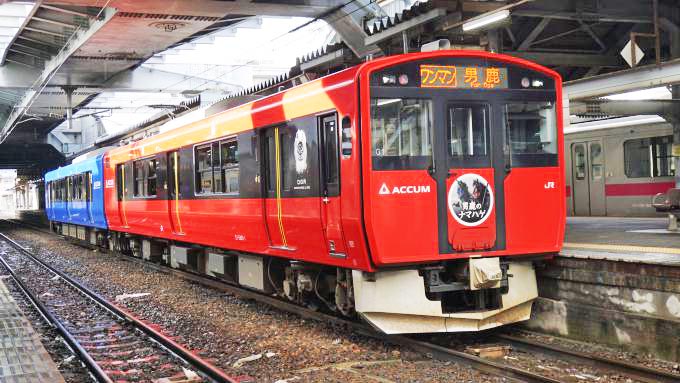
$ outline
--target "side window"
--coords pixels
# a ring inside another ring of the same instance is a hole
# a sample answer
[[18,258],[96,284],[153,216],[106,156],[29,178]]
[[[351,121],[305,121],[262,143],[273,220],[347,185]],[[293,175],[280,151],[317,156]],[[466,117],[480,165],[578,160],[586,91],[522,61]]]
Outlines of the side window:
[[79,175],[80,189],[80,196],[79,196],[81,201],[87,201],[88,199],[88,178],[87,173],[83,173]]
[[212,144],[196,147],[195,151],[196,181],[196,191],[198,194],[207,193],[211,193],[213,189],[212,164],[213,151],[212,150]]
[[71,201],[73,200],[73,183],[72,176],[71,178],[70,176],[65,179],[67,180],[66,191],[67,196],[66,200],[70,202]]
[[154,157],[153,159],[146,160],[147,164],[146,169],[146,178],[145,182],[146,186],[145,191],[145,196],[149,197],[156,196],[157,188],[157,161]]
[[134,181],[133,194],[134,197],[142,197],[144,189],[144,161],[139,161],[133,162],[133,177]]
[[[275,135],[267,135],[265,139],[265,143],[266,149],[265,148],[266,158],[265,162],[267,165],[267,170],[266,185],[268,191],[273,192],[276,190],[276,160],[277,162],[276,154]],[[273,129],[269,132],[274,133],[278,130],[277,129]]]
[[296,153],[294,130],[289,128],[279,128],[279,140],[281,160],[281,175],[280,173],[281,181],[281,189],[287,191],[293,190],[296,177],[296,166],[295,151]]
[[132,194],[136,197],[156,197],[157,175],[157,161],[154,157],[149,159],[144,159],[133,162],[134,193]]
[[220,143],[221,163],[221,173],[224,186],[224,192],[229,193],[234,193],[239,191],[239,174],[238,151],[238,144],[236,140],[224,141]]
[[91,171],[86,173],[87,183],[87,198],[88,202],[92,202],[93,198],[93,186],[92,175]]
[[586,161],[585,148],[584,144],[575,144],[573,151],[573,163],[575,176],[577,180],[581,180],[585,179],[586,173]]
[[627,177],[632,178],[665,177],[670,177],[675,175],[676,170],[671,151],[672,149],[672,136],[632,139],[624,142],[624,157],[625,173]]
[[196,190],[197,194],[208,194],[237,193],[239,190],[239,177],[238,148],[236,139],[230,139],[199,146],[195,148],[196,186]]

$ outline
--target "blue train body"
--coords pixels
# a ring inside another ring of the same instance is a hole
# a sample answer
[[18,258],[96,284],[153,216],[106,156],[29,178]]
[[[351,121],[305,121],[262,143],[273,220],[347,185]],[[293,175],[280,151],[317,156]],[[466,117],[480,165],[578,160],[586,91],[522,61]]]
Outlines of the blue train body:
[[108,229],[104,208],[103,154],[73,164],[58,168],[45,174],[46,192],[46,213],[49,221],[80,225],[102,229]]

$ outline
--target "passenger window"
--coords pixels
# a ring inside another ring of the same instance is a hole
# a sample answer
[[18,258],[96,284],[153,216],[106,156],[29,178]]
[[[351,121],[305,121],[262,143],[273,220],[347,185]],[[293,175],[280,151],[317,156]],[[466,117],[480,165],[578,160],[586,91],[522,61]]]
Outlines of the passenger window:
[[628,140],[624,142],[624,153],[625,173],[627,177],[632,178],[663,177],[671,177],[676,174],[675,163],[672,156],[672,135],[656,137],[643,138]]
[[586,163],[585,146],[582,144],[577,144],[574,148],[574,160],[575,176],[577,180],[581,180],[585,179],[586,167]]
[[432,163],[432,101],[426,99],[376,98],[371,100],[371,111],[372,157],[373,169],[378,170],[409,169],[425,169]]
[[507,140],[512,157],[512,167],[551,166],[557,166],[557,152],[556,117],[555,106],[553,102],[513,102],[506,104],[504,112],[505,116]]
[[213,185],[212,172],[212,143],[207,145],[201,146],[196,148],[196,189],[197,193],[211,193]]
[[146,187],[146,192],[145,196],[156,196],[157,188],[157,160],[154,158],[147,161]]
[[196,186],[197,194],[237,193],[239,189],[238,149],[236,140],[228,140],[200,146],[196,148]]
[[591,143],[589,147],[590,154],[591,180],[598,180],[602,179],[604,167],[603,162],[603,158],[601,145],[598,143]]
[[133,164],[133,168],[134,188],[133,195],[136,197],[142,197],[144,188],[144,165],[143,161],[135,161]]
[[288,191],[293,190],[296,177],[296,166],[295,153],[296,149],[295,144],[294,130],[289,128],[279,128],[280,140],[281,168],[280,181],[282,186],[282,190]]
[[[267,135],[265,143],[266,148],[265,151],[267,157],[265,162],[267,166],[267,172],[266,185],[268,191],[273,192],[276,190],[276,165],[277,157],[275,139],[274,135]],[[277,129],[273,129],[269,132],[276,134]]]
[[157,161],[154,157],[150,159],[146,159],[135,161],[133,163],[134,193],[132,194],[136,197],[156,197]]
[[221,155],[221,172],[224,185],[224,192],[229,193],[234,193],[239,191],[239,174],[238,151],[238,145],[236,140],[230,141],[222,142],[220,151]]

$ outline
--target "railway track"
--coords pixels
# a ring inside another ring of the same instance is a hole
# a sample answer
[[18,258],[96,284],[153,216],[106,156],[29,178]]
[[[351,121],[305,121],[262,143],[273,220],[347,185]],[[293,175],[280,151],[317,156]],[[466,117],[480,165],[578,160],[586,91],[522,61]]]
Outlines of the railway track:
[[[156,271],[176,276],[213,289],[260,302],[279,309],[305,318],[343,326],[355,332],[390,343],[406,347],[440,360],[466,365],[492,375],[505,377],[512,381],[550,383],[575,381],[572,379],[558,378],[539,373],[504,362],[482,358],[446,345],[420,340],[410,336],[388,335],[378,332],[366,324],[311,310],[283,300],[231,285],[215,279],[161,265],[123,254],[108,252],[115,257],[143,265]],[[580,366],[587,366],[604,373],[622,375],[638,382],[680,382],[680,375],[656,369],[590,354],[581,354],[565,348],[533,341],[524,338],[501,333],[493,333],[485,341],[508,346],[515,350],[546,356],[561,361],[569,361]],[[21,222],[9,221],[16,225],[22,225],[33,230],[58,235],[33,225],[25,225]],[[80,244],[89,248],[92,246]]]
[[159,382],[239,382],[195,355],[124,310],[111,303],[73,279],[42,261],[28,250],[4,234],[0,232],[0,263],[26,296],[48,322],[54,326],[98,382],[154,381]]

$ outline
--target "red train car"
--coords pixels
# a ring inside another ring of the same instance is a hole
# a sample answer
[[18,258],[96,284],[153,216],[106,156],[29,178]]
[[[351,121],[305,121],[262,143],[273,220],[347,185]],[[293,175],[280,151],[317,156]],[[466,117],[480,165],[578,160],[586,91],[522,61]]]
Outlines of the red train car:
[[387,333],[463,331],[478,330],[527,319],[537,292],[532,262],[556,254],[562,246],[565,216],[561,87],[559,75],[545,68],[509,56],[473,51],[442,51],[401,55],[377,59],[108,152],[104,160],[106,210],[110,247],[298,301],[362,318]]

